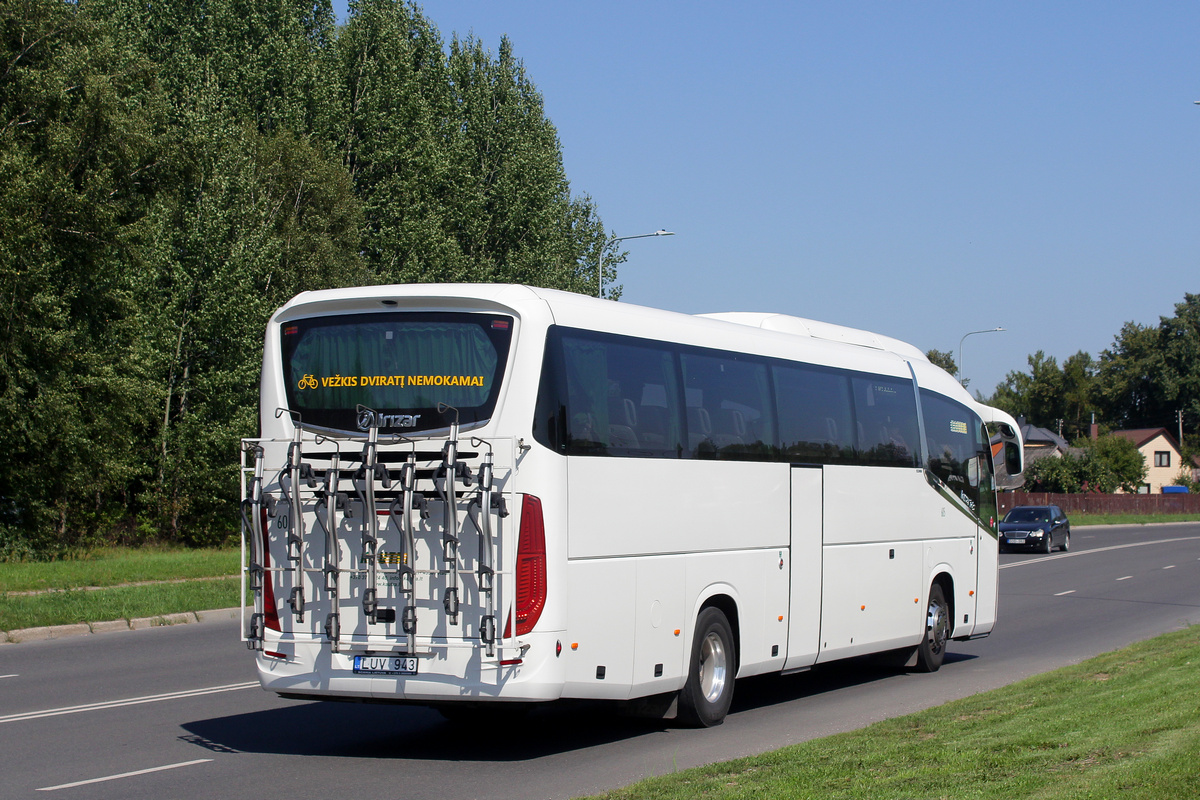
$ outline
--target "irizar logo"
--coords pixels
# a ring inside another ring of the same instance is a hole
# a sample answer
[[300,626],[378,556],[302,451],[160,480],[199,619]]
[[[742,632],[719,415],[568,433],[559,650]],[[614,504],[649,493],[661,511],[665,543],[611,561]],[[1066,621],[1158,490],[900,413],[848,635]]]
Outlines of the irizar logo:
[[367,431],[373,426],[380,429],[389,428],[412,428],[416,426],[421,415],[396,414],[392,415],[382,414],[369,410],[363,410],[358,414],[357,426],[360,430]]

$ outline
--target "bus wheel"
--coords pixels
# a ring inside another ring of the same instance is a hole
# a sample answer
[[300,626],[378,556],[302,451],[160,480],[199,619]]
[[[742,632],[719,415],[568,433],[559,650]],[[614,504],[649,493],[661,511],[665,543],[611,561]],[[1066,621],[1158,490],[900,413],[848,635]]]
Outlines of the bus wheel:
[[950,613],[941,586],[935,583],[930,590],[925,634],[918,648],[916,669],[921,672],[936,672],[942,665],[950,632]]
[[736,669],[735,646],[731,628],[723,611],[709,606],[700,612],[692,645],[688,680],[679,695],[678,719],[681,724],[694,727],[708,727],[720,724],[727,714],[732,700]]

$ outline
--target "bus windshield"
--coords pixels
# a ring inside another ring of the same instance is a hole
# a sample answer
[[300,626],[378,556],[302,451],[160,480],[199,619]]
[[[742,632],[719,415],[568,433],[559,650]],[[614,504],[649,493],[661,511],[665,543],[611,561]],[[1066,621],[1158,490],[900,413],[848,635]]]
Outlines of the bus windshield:
[[[439,413],[439,403],[458,410],[458,421],[464,425],[486,421],[495,407],[511,339],[512,317],[493,314],[394,312],[320,317],[281,323],[282,360],[288,403],[306,425],[344,431],[365,431],[375,422],[381,431],[403,433],[443,428],[453,420],[453,412]],[[359,405],[376,413],[356,413]]]

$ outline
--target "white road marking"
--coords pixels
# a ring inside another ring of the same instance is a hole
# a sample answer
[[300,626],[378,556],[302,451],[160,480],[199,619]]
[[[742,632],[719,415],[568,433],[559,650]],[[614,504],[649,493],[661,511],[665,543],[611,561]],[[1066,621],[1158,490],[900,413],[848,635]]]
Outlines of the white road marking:
[[1164,570],[1171,569],[1175,568],[1175,565],[1171,565],[1163,567]]
[[47,710],[27,712],[0,717],[0,724],[97,710],[101,710],[168,700],[181,699],[244,689],[260,686],[257,681],[248,682],[148,696],[109,701]]
[[1125,576],[1120,578],[1116,579],[1119,583],[1119,581],[1123,581],[1131,579],[1134,576]]
[[1079,551],[1079,550],[1036,558],[1022,560],[1000,565],[1000,569],[1012,568],[1040,564],[1064,558],[1072,558],[1123,549],[1176,542],[1200,540],[1200,536],[1190,536],[1171,539],[1132,543]]
[[1063,596],[1075,593],[1076,590],[1069,590],[1063,592],[1057,593],[1053,596]]
[[8,674],[4,675],[0,675],[0,679],[11,678],[19,677],[19,674]]
[[115,780],[194,765],[214,760],[205,758],[140,770],[53,786],[49,787],[41,787],[36,791],[52,791]]

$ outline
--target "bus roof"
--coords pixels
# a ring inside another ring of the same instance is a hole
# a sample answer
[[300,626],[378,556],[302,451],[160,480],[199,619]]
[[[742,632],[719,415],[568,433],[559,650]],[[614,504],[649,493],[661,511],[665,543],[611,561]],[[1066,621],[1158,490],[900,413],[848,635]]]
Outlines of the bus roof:
[[779,332],[854,345],[891,352],[908,359],[927,361],[926,355],[918,348],[903,341],[864,330],[804,318],[769,312],[724,312],[697,315],[702,317],[721,320]]

